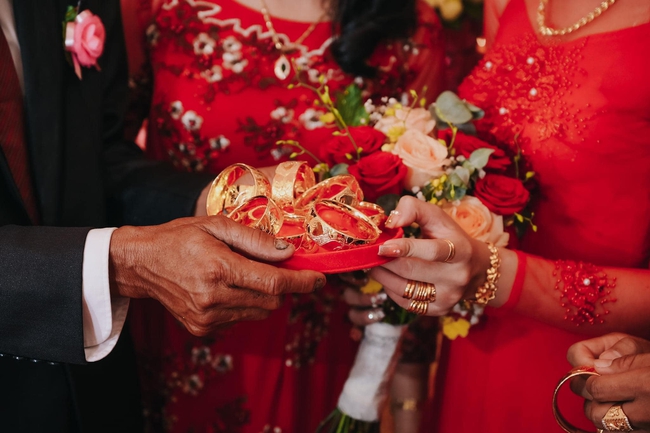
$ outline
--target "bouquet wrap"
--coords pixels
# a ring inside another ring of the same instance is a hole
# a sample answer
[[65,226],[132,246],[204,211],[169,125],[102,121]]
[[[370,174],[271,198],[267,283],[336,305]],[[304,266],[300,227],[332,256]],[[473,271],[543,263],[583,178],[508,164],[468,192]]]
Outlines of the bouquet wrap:
[[393,325],[385,323],[374,323],[366,327],[364,337],[360,345],[354,364],[338,401],[338,408],[344,413],[357,420],[371,422],[376,422],[379,418],[379,408],[383,395],[383,387],[387,379],[387,371],[394,355],[399,341],[407,325]]

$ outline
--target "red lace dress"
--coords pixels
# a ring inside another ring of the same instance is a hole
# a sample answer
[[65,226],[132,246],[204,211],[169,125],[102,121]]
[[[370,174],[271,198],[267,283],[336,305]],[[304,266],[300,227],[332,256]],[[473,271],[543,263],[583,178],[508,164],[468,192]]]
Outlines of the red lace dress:
[[[584,37],[570,42],[553,44],[538,37],[529,19],[524,0],[511,0],[500,20],[500,28],[493,48],[460,87],[461,95],[487,111],[479,127],[481,134],[515,149],[517,143],[539,182],[534,220],[540,231],[527,233],[520,246],[523,251],[553,260],[563,259],[588,262],[596,265],[648,269],[650,256],[650,81],[647,77],[650,61],[646,54],[650,31],[650,24]],[[488,309],[482,324],[471,329],[468,338],[455,340],[444,349],[432,419],[426,430],[446,433],[561,432],[550,409],[556,382],[571,368],[565,358],[568,346],[586,337],[550,326],[507,311]],[[579,399],[567,393],[562,402],[566,417],[575,422],[585,419]],[[583,420],[586,431],[594,431],[594,426]],[[562,315],[559,291],[557,309]],[[615,291],[627,290],[619,285]]]
[[[185,433],[218,432],[311,432],[334,407],[356,351],[356,344],[350,339],[347,309],[340,299],[340,288],[330,287],[308,296],[292,297],[265,322],[243,322],[206,338],[193,337],[158,305],[136,301],[131,323],[142,369],[144,401],[150,430]],[[170,160],[181,170],[218,172],[230,164],[241,162],[262,167],[284,161],[292,150],[275,145],[278,139],[296,139],[317,155],[319,145],[333,133],[320,120],[324,110],[314,105],[314,94],[307,89],[287,89],[295,74],[281,82],[274,73],[274,64],[279,56],[260,13],[230,0],[198,1],[165,1],[147,30],[149,59],[154,79],[146,151],[152,158]],[[433,11],[422,3],[419,7],[419,29],[410,41],[380,46],[371,61],[380,68],[376,80],[358,80],[368,95],[398,95],[411,88],[421,92],[426,84],[429,94],[439,93],[441,85],[442,48],[439,42],[439,23]],[[315,86],[322,75],[334,94],[352,83],[355,78],[342,72],[327,50],[332,40],[330,23],[321,23],[287,56],[303,70],[300,79]],[[310,24],[274,18],[274,26],[284,41],[296,41]]]

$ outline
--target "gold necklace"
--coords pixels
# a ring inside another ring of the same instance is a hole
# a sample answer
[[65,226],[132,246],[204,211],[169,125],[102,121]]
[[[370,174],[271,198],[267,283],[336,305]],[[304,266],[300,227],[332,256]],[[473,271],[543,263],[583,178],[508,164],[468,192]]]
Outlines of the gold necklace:
[[[261,12],[264,18],[265,24],[271,35],[275,48],[281,53],[280,57],[276,60],[274,67],[274,72],[277,78],[284,81],[289,75],[291,67],[290,62],[284,53],[289,50],[280,39],[273,25],[269,11],[267,6],[265,0],[260,0],[261,4]],[[314,31],[316,27],[321,21],[323,17],[320,17],[317,21],[312,23],[296,41],[290,44],[294,46],[299,45]]]
[[540,0],[540,1],[537,11],[537,20],[540,33],[545,36],[563,36],[574,32],[588,24],[598,17],[618,0],[603,0],[601,4],[593,11],[576,22],[572,25],[561,29],[556,29],[546,26],[546,7],[549,0]]

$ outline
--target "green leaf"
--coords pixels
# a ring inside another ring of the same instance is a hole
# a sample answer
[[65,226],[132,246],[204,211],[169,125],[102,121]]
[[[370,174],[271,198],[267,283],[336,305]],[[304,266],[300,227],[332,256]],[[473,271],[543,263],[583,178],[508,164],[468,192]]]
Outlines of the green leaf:
[[464,101],[459,98],[456,94],[450,91],[442,92],[437,99],[434,108],[435,116],[444,122],[458,125],[466,123],[473,119],[473,114]]
[[340,163],[332,167],[329,171],[330,175],[333,176],[347,174],[349,174],[348,169],[349,165],[344,163]]
[[453,186],[458,187],[465,187],[469,185],[470,176],[470,172],[467,168],[463,167],[455,167],[454,171],[449,177],[449,181]]
[[364,106],[361,89],[355,84],[351,84],[342,92],[338,92],[335,96],[335,107],[338,111],[345,124],[349,126],[354,126],[367,125],[369,121],[369,116]]
[[74,6],[69,5],[66,11],[65,17],[64,19],[66,23],[75,21],[76,18],[78,14],[77,8]]
[[479,170],[483,169],[487,164],[489,160],[490,154],[494,153],[494,149],[483,148],[479,148],[472,152],[468,160],[473,167]]

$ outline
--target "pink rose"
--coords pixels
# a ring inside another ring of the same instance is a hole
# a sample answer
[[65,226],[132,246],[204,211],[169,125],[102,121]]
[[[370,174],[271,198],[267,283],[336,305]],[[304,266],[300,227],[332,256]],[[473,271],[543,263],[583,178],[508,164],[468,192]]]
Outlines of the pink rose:
[[406,175],[407,169],[398,156],[387,152],[377,152],[360,159],[358,163],[348,168],[349,173],[357,179],[363,191],[366,201],[375,202],[380,196],[390,194],[398,194],[402,192],[402,181]]
[[85,10],[78,14],[73,22],[68,22],[66,26],[65,45],[67,50],[71,53],[76,74],[81,78],[81,73],[80,66],[98,68],[97,59],[102,55],[104,46],[105,36],[105,29],[99,17],[88,10]]
[[405,187],[410,190],[414,187],[421,187],[428,181],[433,178],[438,177],[444,174],[445,166],[450,161],[447,159],[448,153],[447,148],[437,140],[417,130],[407,130],[398,140],[392,152],[402,158],[403,162],[408,168],[408,173],[405,180]]
[[442,208],[470,237],[485,242],[490,242],[499,247],[504,247],[508,244],[509,234],[504,231],[503,217],[492,213],[480,200],[472,196],[464,196],[461,200],[452,202],[445,203]]
[[375,125],[375,129],[377,129],[388,135],[390,130],[395,126],[404,128],[407,130],[416,130],[426,135],[432,132],[436,124],[429,111],[423,108],[410,108],[406,107],[404,108],[396,109],[394,116],[383,116]]

